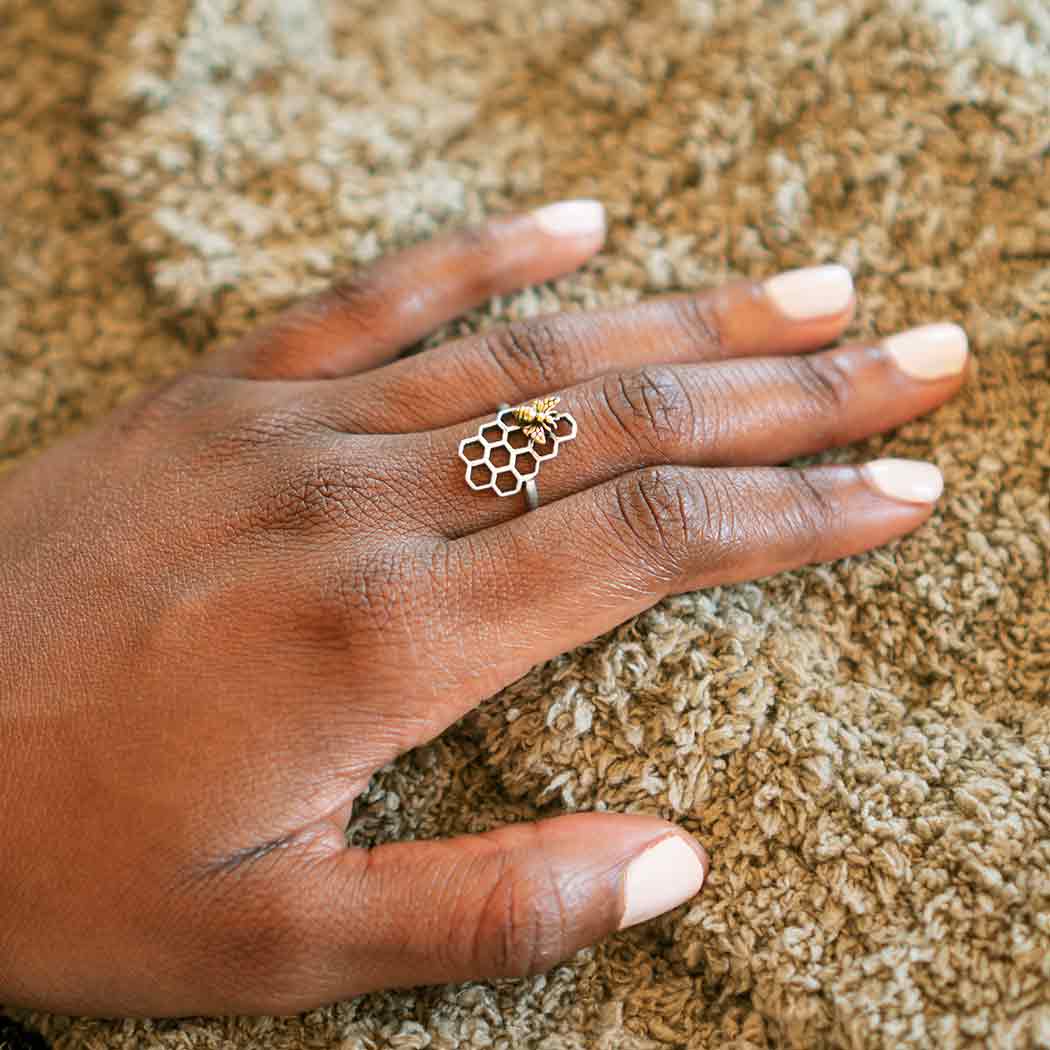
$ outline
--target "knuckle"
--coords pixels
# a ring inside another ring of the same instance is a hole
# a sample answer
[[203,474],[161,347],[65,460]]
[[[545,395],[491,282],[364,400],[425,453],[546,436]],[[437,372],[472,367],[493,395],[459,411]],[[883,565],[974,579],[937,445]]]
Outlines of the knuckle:
[[343,540],[354,541],[375,530],[368,523],[382,517],[379,507],[383,498],[382,482],[372,474],[354,472],[350,466],[323,457],[309,459],[294,451],[289,454],[267,455],[262,476],[242,500],[239,516],[249,531],[266,536],[271,543],[278,536],[293,542],[304,534],[314,540],[332,534]]
[[842,368],[829,355],[807,355],[784,360],[803,394],[814,404],[821,415],[839,415],[847,409],[852,390],[851,380]]
[[292,446],[295,439],[304,437],[316,429],[316,423],[290,405],[237,405],[231,404],[221,422],[217,421],[210,430],[208,444],[211,455],[216,459],[239,461],[247,454],[262,452],[269,455],[279,448]]
[[226,928],[226,942],[235,971],[240,975],[240,983],[254,997],[261,998],[269,1008],[282,1000],[294,986],[296,976],[301,975],[309,968],[311,957],[307,924],[301,916],[302,908],[296,895],[271,891],[265,903],[248,911],[244,918]]
[[193,916],[180,923],[181,938],[190,943],[178,954],[181,959],[176,972],[181,990],[198,1002],[215,1002],[235,1012],[279,1013],[306,1008],[301,994],[314,964],[314,942],[302,895],[278,879],[275,885],[265,885],[261,879],[230,874],[214,884],[205,908],[196,897]]
[[340,325],[349,325],[364,336],[376,336],[385,329],[388,318],[399,309],[401,298],[399,291],[387,277],[381,263],[358,271],[334,283],[326,294],[316,303],[321,315],[319,319],[323,324],[330,312],[337,314]]
[[117,412],[115,419],[122,432],[129,436],[139,432],[151,432],[157,428],[169,429],[173,419],[183,418],[192,413],[197,413],[215,402],[226,392],[224,381],[200,372],[190,372],[179,374],[140,395]]
[[195,467],[222,465],[231,461],[241,466],[244,457],[260,452],[270,454],[277,448],[290,445],[291,440],[314,432],[319,426],[307,412],[293,404],[279,401],[268,386],[215,377],[204,373],[188,373],[174,378],[116,413],[115,422],[122,434],[130,439],[143,438],[154,442],[161,436],[167,446],[188,459]]
[[614,420],[633,443],[644,449],[667,452],[678,444],[691,443],[698,426],[696,407],[677,370],[669,366],[649,366],[628,372],[614,373],[603,378],[599,387],[603,410]]
[[304,449],[297,444],[284,459],[284,464],[276,471],[270,466],[266,512],[267,524],[276,531],[285,528],[314,533],[336,530],[343,540],[348,534],[362,545],[372,546],[409,528],[411,521],[415,520],[417,532],[420,507],[418,473],[410,462],[391,455],[378,457],[376,444],[369,439],[355,438],[334,448]]
[[482,349],[487,352],[500,371],[504,372],[514,384],[531,388],[552,383],[554,363],[568,341],[562,325],[552,318],[536,318],[529,321],[513,322],[480,335]]
[[682,468],[659,466],[644,469],[622,477],[615,483],[616,521],[645,561],[664,571],[670,577],[678,576],[690,552],[690,538],[697,530],[696,522],[707,517],[709,509],[700,489]]
[[445,585],[444,566],[448,544],[443,541],[382,544],[371,550],[357,552],[340,568],[326,576],[314,603],[315,639],[337,651],[346,651],[348,642],[359,648],[369,643],[386,646],[410,633],[414,650],[423,660],[437,639],[439,644],[448,622],[446,603],[450,588]]
[[569,936],[569,918],[556,873],[541,857],[529,862],[529,870],[525,873],[512,858],[505,858],[493,883],[475,914],[475,921],[466,925],[467,938],[465,948],[470,968],[482,974],[503,977],[525,977],[545,972],[572,951]]
[[506,259],[506,242],[497,235],[489,223],[467,227],[458,233],[456,246],[465,258],[464,268],[468,271],[469,289],[471,296],[480,299],[487,299],[500,291],[499,277]]
[[726,350],[727,342],[723,319],[715,297],[708,295],[682,295],[669,300],[676,321],[690,342],[717,356],[721,356]]
[[785,518],[785,527],[797,541],[807,562],[815,560],[825,544],[826,537],[842,528],[843,508],[813,481],[809,472],[804,469],[791,472],[789,490],[789,511]]
[[410,596],[415,596],[418,609],[422,604],[422,591],[417,580],[413,583],[410,564],[397,549],[386,547],[361,558],[346,571],[334,575],[319,605],[320,621],[325,631],[334,632],[336,644],[345,644],[348,639],[359,641],[367,634],[387,635],[397,626]]
[[379,486],[374,484],[371,476],[352,473],[344,464],[319,460],[315,462],[298,463],[275,485],[265,512],[266,525],[276,531],[290,530],[315,532],[344,527],[364,517],[380,498]]

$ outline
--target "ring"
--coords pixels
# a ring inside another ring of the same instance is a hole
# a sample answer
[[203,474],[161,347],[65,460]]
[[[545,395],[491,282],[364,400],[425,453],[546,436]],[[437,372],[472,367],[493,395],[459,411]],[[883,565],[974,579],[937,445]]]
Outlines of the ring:
[[556,457],[562,443],[576,439],[578,423],[570,413],[554,410],[561,398],[552,396],[512,407],[506,404],[499,405],[496,417],[482,424],[475,435],[463,439],[459,446],[459,456],[466,465],[465,478],[468,486],[475,491],[493,490],[498,496],[512,496],[525,489],[527,508],[533,510],[539,505],[538,487],[535,479],[543,462]]

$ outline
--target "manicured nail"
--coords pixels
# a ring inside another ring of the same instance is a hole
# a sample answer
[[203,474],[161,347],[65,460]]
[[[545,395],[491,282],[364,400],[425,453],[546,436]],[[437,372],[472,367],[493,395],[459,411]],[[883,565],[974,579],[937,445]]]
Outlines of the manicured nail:
[[898,367],[907,374],[916,378],[927,380],[939,379],[959,374],[964,369],[968,354],[968,342],[964,330],[957,325],[949,323],[936,323],[909,330],[885,339],[883,345],[893,358]]
[[605,231],[605,209],[599,201],[591,199],[578,199],[559,202],[542,207],[532,213],[534,220],[548,234],[560,237],[574,237],[591,236]]
[[671,835],[649,847],[631,862],[626,871],[624,886],[625,910],[620,925],[621,929],[646,921],[671,909],[693,896],[701,889],[705,876],[704,866],[697,852],[680,835]]
[[768,279],[763,284],[767,294],[782,313],[794,320],[808,320],[840,313],[849,305],[853,292],[853,283],[850,271],[839,263],[787,271]]
[[883,495],[900,501],[918,503],[932,503],[939,498],[943,490],[943,476],[935,465],[928,462],[889,458],[869,462],[861,468],[870,484]]

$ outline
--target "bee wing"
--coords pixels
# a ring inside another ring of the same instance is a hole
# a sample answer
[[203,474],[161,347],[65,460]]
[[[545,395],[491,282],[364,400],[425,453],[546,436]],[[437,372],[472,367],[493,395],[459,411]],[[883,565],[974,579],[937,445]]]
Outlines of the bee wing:
[[546,444],[546,432],[542,426],[531,425],[523,427],[524,434],[533,442],[538,445],[542,446]]
[[561,401],[560,396],[553,396],[538,400],[535,404],[537,414],[547,413]]

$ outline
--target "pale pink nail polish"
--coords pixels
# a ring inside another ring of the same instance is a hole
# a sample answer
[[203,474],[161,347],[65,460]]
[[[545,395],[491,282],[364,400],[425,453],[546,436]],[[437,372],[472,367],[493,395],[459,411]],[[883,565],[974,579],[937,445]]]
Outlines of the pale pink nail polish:
[[626,871],[624,885],[625,910],[620,925],[620,929],[646,921],[675,907],[696,894],[703,885],[705,874],[704,866],[696,850],[680,835],[671,834],[646,849],[631,862]]
[[906,331],[885,339],[882,344],[899,368],[908,375],[918,379],[931,380],[957,375],[963,371],[968,357],[968,342],[964,330],[957,325],[948,323],[935,323]]
[[788,318],[799,321],[815,319],[840,313],[848,307],[853,294],[853,282],[849,270],[839,264],[831,264],[787,271],[767,279],[763,285],[764,290],[777,308]]
[[884,458],[867,463],[860,469],[868,481],[881,495],[900,501],[916,503],[932,503],[939,498],[943,490],[943,477],[936,465],[926,462],[892,458]]
[[605,209],[599,201],[591,199],[578,199],[553,203],[532,212],[532,217],[544,232],[557,237],[578,237],[591,236],[604,232],[605,226]]

